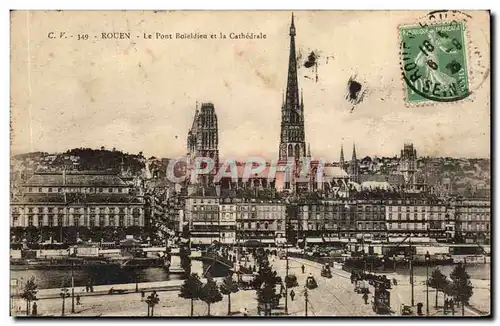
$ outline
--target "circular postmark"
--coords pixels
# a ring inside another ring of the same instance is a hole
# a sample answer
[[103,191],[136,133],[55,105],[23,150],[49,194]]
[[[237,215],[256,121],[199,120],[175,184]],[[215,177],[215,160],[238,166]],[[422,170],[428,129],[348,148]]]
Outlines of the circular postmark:
[[457,11],[448,11],[443,10],[432,12],[422,17],[417,24],[399,26],[399,32],[401,49],[400,53],[402,76],[407,86],[407,100],[411,103],[416,103],[428,100],[439,102],[447,102],[458,101],[468,97],[483,84],[489,74],[489,66],[482,51],[489,50],[489,39],[481,25],[474,24],[471,15]]

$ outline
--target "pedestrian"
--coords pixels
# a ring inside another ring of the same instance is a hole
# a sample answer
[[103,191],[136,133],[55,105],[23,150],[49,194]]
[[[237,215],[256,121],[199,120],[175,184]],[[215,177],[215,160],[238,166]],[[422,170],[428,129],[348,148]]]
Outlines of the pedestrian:
[[443,308],[443,313],[446,314],[447,314],[447,312],[449,304],[448,298],[445,298]]
[[293,288],[290,293],[291,300],[294,301],[295,293],[293,290]]
[[145,293],[143,289],[141,292],[141,302],[143,302],[145,297]]
[[81,298],[79,294],[78,293],[76,297],[77,305],[81,305]]
[[363,298],[364,302],[365,300],[365,305],[368,304],[368,294],[365,292],[362,298]]
[[248,316],[248,312],[247,308],[244,308],[243,314],[245,317]]
[[35,316],[37,315],[37,304],[35,301],[33,304],[32,311],[32,315]]
[[85,289],[88,294],[89,291],[89,285],[86,285],[86,289]]
[[455,303],[452,297],[451,299],[450,297],[449,302],[449,307],[451,308],[452,314],[453,316],[455,312]]
[[303,275],[305,271],[305,267],[303,264],[301,268],[302,269],[302,273]]

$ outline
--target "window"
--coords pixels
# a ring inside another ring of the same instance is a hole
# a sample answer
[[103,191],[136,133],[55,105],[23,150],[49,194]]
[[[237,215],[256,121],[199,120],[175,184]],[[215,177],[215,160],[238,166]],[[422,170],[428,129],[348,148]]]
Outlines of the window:
[[43,227],[43,220],[44,219],[40,218],[38,220],[38,226],[39,228]]
[[53,213],[53,208],[52,207],[48,207],[48,213],[51,214]]
[[103,188],[99,188],[99,193],[102,193],[103,192]]
[[95,215],[90,215],[89,220],[89,225],[91,228],[95,227]]
[[256,229],[260,229],[260,224],[258,221],[256,224]]
[[266,230],[267,230],[269,226],[267,222],[265,222],[264,227]]
[[33,192],[33,188],[29,187],[31,188],[28,188],[28,192],[31,192],[29,193]]
[[29,209],[28,207],[28,212],[31,213],[33,213],[33,209],[31,206]]
[[122,188],[119,188],[118,191],[120,193],[122,193]]
[[111,193],[113,192],[113,188],[108,188],[108,192]]
[[48,189],[49,194],[50,193],[52,192],[52,188],[50,186]]
[[34,216],[30,215],[28,217],[28,226],[31,227],[33,226],[33,217]]
[[41,192],[39,193],[43,192],[43,189],[42,188],[38,188],[38,192]]
[[49,217],[48,220],[48,225],[49,227],[53,227],[54,225],[54,219],[51,217]]
[[99,218],[99,225],[100,227],[104,227],[104,219],[103,218]]
[[58,192],[61,193],[62,192],[62,188],[58,188]]

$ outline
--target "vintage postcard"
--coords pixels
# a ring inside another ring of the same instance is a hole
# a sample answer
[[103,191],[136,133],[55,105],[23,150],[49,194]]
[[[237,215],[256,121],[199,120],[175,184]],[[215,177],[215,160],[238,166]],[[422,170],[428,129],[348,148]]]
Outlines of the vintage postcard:
[[263,317],[491,317],[491,236],[490,11],[437,11],[11,11],[10,312],[14,317],[224,317],[228,318]]

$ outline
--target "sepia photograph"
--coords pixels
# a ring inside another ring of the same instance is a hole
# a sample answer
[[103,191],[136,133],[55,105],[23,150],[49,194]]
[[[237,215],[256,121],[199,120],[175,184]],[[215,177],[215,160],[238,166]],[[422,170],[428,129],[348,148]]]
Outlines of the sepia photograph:
[[60,317],[223,318],[397,317],[418,318],[492,318],[491,275],[491,103],[490,12],[486,10],[383,11],[325,10],[240,11],[14,10],[10,12],[10,316],[18,318]]

